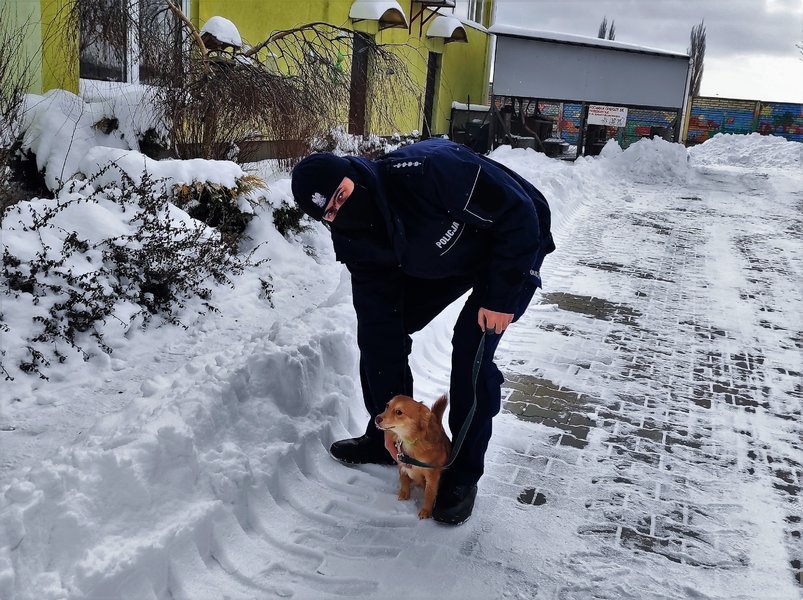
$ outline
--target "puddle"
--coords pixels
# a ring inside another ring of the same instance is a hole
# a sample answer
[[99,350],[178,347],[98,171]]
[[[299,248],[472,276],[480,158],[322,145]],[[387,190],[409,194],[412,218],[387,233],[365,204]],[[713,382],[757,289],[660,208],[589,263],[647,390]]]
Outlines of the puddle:
[[559,309],[582,314],[593,318],[627,324],[634,324],[641,313],[629,305],[609,301],[602,298],[578,295],[560,292],[546,293],[542,295],[543,302],[547,304],[556,304]]
[[589,430],[597,424],[586,415],[593,411],[590,398],[582,394],[560,386],[546,379],[524,375],[507,375],[503,388],[512,390],[503,407],[523,421],[538,423],[561,430],[559,444],[580,448],[586,447]]

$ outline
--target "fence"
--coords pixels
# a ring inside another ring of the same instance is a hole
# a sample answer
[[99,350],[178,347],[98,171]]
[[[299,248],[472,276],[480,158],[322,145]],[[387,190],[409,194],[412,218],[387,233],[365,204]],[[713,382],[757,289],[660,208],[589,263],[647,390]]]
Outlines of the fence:
[[[705,97],[693,97],[688,111],[685,133],[681,138],[689,146],[699,144],[719,133],[777,135],[793,141],[803,142],[803,104],[784,103]],[[494,96],[499,108],[511,100],[519,116],[522,110],[527,117],[536,115],[536,111],[553,122],[551,133],[546,136],[554,140],[559,138],[573,147],[579,142],[582,119],[582,104],[574,102],[534,101]],[[662,131],[671,131],[678,116],[678,112],[651,109],[629,108],[625,128],[611,127],[602,132],[604,139],[615,138],[621,147],[625,148],[642,138],[651,137]],[[480,136],[464,135],[479,152],[489,150],[487,132]],[[464,126],[465,119],[457,116],[468,107],[461,106],[452,113],[453,124]],[[490,119],[486,113],[468,111],[468,115],[482,115],[482,125],[487,125]],[[456,133],[453,126],[452,133],[458,141],[465,143]]]
[[757,132],[763,135],[777,135],[793,141],[803,142],[803,104],[783,103],[718,98],[712,97],[694,97],[689,112],[686,140],[687,145],[699,144],[719,133],[746,134]]
[[[677,113],[673,111],[665,111],[631,108],[628,112],[625,128],[608,128],[607,138],[614,138],[624,149],[640,139],[652,136],[656,129],[664,129],[673,127]],[[561,138],[570,145],[577,145],[581,123],[582,103],[540,101],[537,106],[543,116],[550,118],[554,123],[552,136]]]

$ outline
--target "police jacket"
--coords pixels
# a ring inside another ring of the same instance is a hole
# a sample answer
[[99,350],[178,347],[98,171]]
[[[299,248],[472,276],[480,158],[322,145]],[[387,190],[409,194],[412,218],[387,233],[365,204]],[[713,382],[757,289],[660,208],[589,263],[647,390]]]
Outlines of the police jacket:
[[472,276],[483,291],[483,307],[497,312],[513,313],[523,293],[531,295],[541,283],[539,271],[545,255],[555,249],[550,230],[550,211],[544,196],[532,185],[507,167],[448,140],[434,138],[403,147],[374,161],[347,156],[360,180],[371,192],[383,216],[388,235],[385,242],[331,231],[337,259],[363,278],[392,277],[391,272],[397,270],[410,276],[433,279],[457,276]]

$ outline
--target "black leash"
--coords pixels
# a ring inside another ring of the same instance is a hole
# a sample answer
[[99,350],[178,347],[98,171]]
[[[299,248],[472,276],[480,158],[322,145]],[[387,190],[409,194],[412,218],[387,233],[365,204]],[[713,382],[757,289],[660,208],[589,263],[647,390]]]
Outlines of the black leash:
[[417,460],[404,454],[400,450],[397,454],[397,461],[412,466],[423,468],[449,468],[455,460],[459,452],[467,434],[476,410],[477,400],[476,386],[479,372],[484,353],[486,336],[496,334],[495,329],[487,329],[484,333],[478,345],[472,371],[472,382],[474,393],[473,403],[461,429],[453,446],[449,459],[445,465],[431,465]]

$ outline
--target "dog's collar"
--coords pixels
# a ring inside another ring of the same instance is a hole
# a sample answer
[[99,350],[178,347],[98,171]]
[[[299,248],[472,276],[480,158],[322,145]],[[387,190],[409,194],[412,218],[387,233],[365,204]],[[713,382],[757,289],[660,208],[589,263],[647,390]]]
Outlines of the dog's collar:
[[[404,458],[406,458],[404,451],[404,443],[401,438],[397,438],[395,445],[397,455],[396,459],[398,463],[405,463]],[[417,440],[408,440],[407,442],[408,446],[414,446],[417,442]]]

